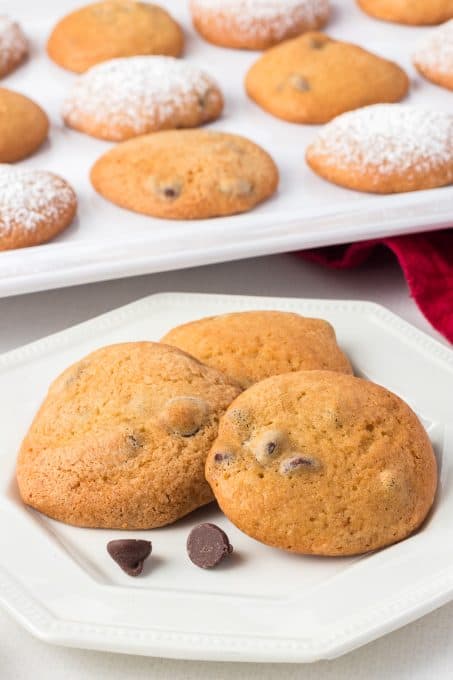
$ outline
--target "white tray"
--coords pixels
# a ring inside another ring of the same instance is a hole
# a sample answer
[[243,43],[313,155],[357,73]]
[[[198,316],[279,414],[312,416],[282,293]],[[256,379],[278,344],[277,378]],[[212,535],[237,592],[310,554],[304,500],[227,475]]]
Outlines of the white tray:
[[[397,628],[447,602],[453,597],[453,484],[453,430],[451,424],[453,353],[378,305],[369,303],[179,294],[163,294],[150,297],[0,357],[0,601],[31,633],[46,641],[65,645],[146,655],[193,659],[294,662],[333,658]],[[128,536],[152,538],[154,551],[142,577],[134,580],[122,573],[106,552],[106,541],[125,533],[74,528],[55,522],[23,506],[19,498],[14,476],[16,451],[50,381],[66,366],[101,345],[120,341],[159,338],[173,325],[206,315],[236,310],[268,308],[288,310],[326,318],[335,325],[341,345],[351,356],[356,372],[379,382],[406,398],[423,419],[434,444],[440,467],[440,488],[435,510],[420,532],[398,545],[361,558],[319,558],[295,556],[260,544],[238,531],[213,505],[201,510],[172,526],[148,532],[126,532]],[[185,541],[191,526],[205,520],[218,522],[227,532],[236,550],[229,562],[211,572],[198,569],[186,558]]]
[[[442,227],[452,224],[453,187],[425,192],[383,197],[360,194],[330,185],[310,171],[304,161],[304,150],[316,133],[317,127],[284,123],[263,112],[245,96],[242,83],[243,75],[259,54],[216,48],[200,39],[191,27],[186,0],[165,0],[161,2],[183,23],[187,38],[186,57],[207,68],[221,83],[227,103],[223,117],[212,128],[244,134],[264,146],[275,158],[282,174],[279,195],[250,213],[221,219],[180,223],[150,218],[119,209],[98,196],[90,186],[88,172],[91,164],[111,145],[64,128],[59,113],[62,101],[76,76],[59,68],[46,57],[44,50],[45,41],[53,24],[69,10],[81,4],[82,0],[42,0],[33,4],[28,0],[3,0],[2,10],[20,19],[33,42],[32,59],[1,83],[35,98],[50,114],[52,121],[50,140],[39,153],[22,163],[27,166],[46,168],[62,174],[73,184],[80,198],[79,217],[68,231],[47,245],[0,254],[0,296],[4,296],[106,279],[186,267],[247,257]],[[426,29],[403,27],[374,21],[359,11],[354,0],[333,0],[334,18],[327,30],[335,37],[352,40],[403,65],[415,80],[408,102],[452,111],[453,95],[417,77],[410,58],[414,45]]]

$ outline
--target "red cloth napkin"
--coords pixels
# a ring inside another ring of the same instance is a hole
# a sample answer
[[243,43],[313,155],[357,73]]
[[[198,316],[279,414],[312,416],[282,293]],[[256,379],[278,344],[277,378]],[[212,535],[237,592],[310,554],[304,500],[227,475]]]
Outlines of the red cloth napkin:
[[365,262],[371,255],[377,246],[383,245],[389,248],[396,256],[407,280],[412,297],[432,326],[453,343],[453,229],[428,233],[384,238],[341,246],[336,246],[299,252],[300,256],[313,262],[336,269],[345,269],[357,266]]

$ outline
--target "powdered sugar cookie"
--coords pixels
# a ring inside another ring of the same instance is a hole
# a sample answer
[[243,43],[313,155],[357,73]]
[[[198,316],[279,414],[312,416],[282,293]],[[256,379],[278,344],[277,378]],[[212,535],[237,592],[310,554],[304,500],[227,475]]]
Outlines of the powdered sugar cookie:
[[9,163],[18,161],[30,155],[39,148],[48,135],[49,122],[46,114],[39,105],[24,95],[5,88],[0,88],[0,163]]
[[433,25],[442,23],[453,18],[453,0],[357,0],[360,7],[366,12],[372,16],[383,20],[405,24],[414,25]]
[[267,50],[251,67],[246,75],[245,84],[248,95],[261,107],[275,116],[291,122],[306,124],[326,123],[341,113],[368,105],[384,102],[389,103],[400,101],[408,92],[409,80],[405,72],[396,64],[353,44],[335,40],[320,32],[310,32]]
[[76,211],[77,201],[75,193],[69,184],[62,178],[52,173],[40,170],[18,168],[5,164],[0,164],[0,251],[37,245],[48,240],[65,229],[71,223]]
[[450,21],[429,33],[420,44],[414,55],[414,63],[419,72],[429,80],[448,89],[453,90],[453,20]]
[[63,107],[63,117],[67,125],[90,135],[108,140],[119,141],[135,136],[163,129],[195,127],[218,117],[223,107],[223,97],[215,81],[195,65],[171,57],[143,56],[110,60],[94,66],[79,78]]
[[14,70],[19,65],[24,61],[28,53],[28,42],[19,24],[6,16],[0,14],[0,77],[4,77]]
[[386,194],[427,189],[453,184],[453,115],[444,112],[428,111],[408,106],[381,104],[360,109],[343,114],[324,127],[307,150],[306,159],[312,169],[327,180],[345,187],[360,191]]
[[51,59],[64,68],[75,72],[82,73],[95,64],[114,58],[150,54],[178,56],[183,52],[184,38],[182,29],[166,10],[157,5],[133,0],[104,0],[86,6],[72,12],[59,21],[52,31],[47,44],[47,50]]
[[191,9],[194,26],[205,39],[220,46],[246,49],[263,49],[300,34],[306,31],[320,28],[326,24],[330,13],[329,0],[191,0]]

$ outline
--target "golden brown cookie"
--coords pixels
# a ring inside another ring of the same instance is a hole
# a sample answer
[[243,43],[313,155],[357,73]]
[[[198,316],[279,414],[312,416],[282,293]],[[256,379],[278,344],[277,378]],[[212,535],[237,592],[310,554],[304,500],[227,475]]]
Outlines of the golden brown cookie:
[[198,32],[209,42],[225,47],[256,50],[265,49],[282,41],[296,36],[304,32],[321,28],[327,23],[330,13],[330,0],[191,0],[190,6],[194,25]]
[[220,422],[219,433],[207,459],[206,477],[222,510],[238,528],[261,542],[296,553],[337,556],[359,554],[380,548],[404,539],[420,526],[432,506],[437,484],[436,460],[429,438],[416,416],[402,400],[382,387],[356,377],[325,371],[304,371],[271,377],[252,386],[233,402]]
[[359,191],[384,194],[422,190],[453,184],[453,114],[436,111],[429,111],[409,106],[381,104],[343,114],[321,129],[315,141],[307,148],[306,159],[310,167],[323,178],[338,185]]
[[47,241],[64,230],[73,220],[77,207],[77,199],[74,190],[64,179],[50,172],[0,164],[0,251],[37,245]]
[[122,207],[152,216],[173,219],[199,219],[240,213],[251,209],[274,193],[278,183],[278,171],[271,157],[257,145],[245,138],[225,133],[196,130],[161,131],[121,143],[103,155],[94,165],[91,172],[91,180],[94,187],[104,197]]
[[376,103],[400,101],[408,93],[409,79],[400,67],[355,45],[334,40],[321,33],[309,33],[279,45],[264,53],[252,66],[246,75],[245,84],[248,95],[261,107],[275,116],[291,122],[310,124],[325,123],[343,112]]
[[453,18],[453,0],[357,0],[359,6],[371,16],[387,21],[412,25],[433,25],[442,23]]
[[53,383],[22,444],[17,465],[17,477],[21,495],[25,503],[53,518],[78,526],[124,529],[149,529],[170,523],[212,500],[212,495],[204,477],[204,465],[209,448],[216,436],[219,418],[241,389],[225,376],[175,348],[151,342],[136,342],[108,346],[97,350],[63,372]]
[[420,44],[415,52],[413,61],[419,72],[426,78],[436,84],[451,90],[453,90],[453,20],[452,20],[435,29],[426,36]]
[[18,67],[25,59],[28,53],[28,42],[19,24],[8,17],[4,15],[0,15],[0,78],[6,76]]
[[142,55],[159,55],[178,56],[183,52],[184,38],[181,28],[165,10],[157,5],[131,0],[105,0],[81,8],[69,14],[57,23],[51,34],[47,44],[47,50],[51,59],[64,68],[75,72],[82,73],[95,64],[109,59]]
[[63,117],[67,125],[87,134],[107,140],[120,141],[139,135],[164,129],[195,127],[219,117],[223,107],[223,98],[220,90],[213,78],[193,64],[172,57],[142,56],[110,60],[94,66],[79,78],[64,104]]
[[162,342],[175,346],[189,353],[208,365],[222,371],[241,384],[244,389],[258,381],[271,376],[292,371],[322,369],[348,373],[352,373],[350,362],[337,345],[334,328],[325,320],[304,317],[293,313],[277,311],[248,311],[209,317],[185,324],[172,329],[162,338]]
[[49,122],[46,114],[35,102],[21,94],[4,88],[0,88],[0,163],[11,163],[22,159],[30,155],[39,148],[47,137],[49,126]]

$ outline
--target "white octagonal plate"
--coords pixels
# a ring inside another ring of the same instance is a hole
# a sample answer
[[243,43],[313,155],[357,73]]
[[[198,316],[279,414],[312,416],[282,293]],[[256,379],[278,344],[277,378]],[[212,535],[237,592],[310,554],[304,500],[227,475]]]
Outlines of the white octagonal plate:
[[[0,357],[0,601],[31,633],[48,642],[87,648],[187,659],[304,662],[338,656],[425,614],[453,598],[453,428],[453,353],[383,308],[370,303],[174,294],[163,294],[150,297]],[[14,477],[16,450],[51,380],[68,365],[95,348],[114,342],[160,338],[171,326],[202,316],[236,310],[268,308],[294,311],[326,318],[334,324],[341,344],[352,359],[356,372],[388,387],[407,400],[423,420],[431,436],[439,459],[440,483],[435,508],[422,530],[407,540],[382,551],[357,558],[321,558],[294,556],[259,544],[235,529],[212,504],[170,527],[126,535],[152,538],[153,553],[141,578],[133,580],[121,571],[106,553],[106,542],[125,533],[67,527],[21,505]],[[185,542],[189,529],[200,520],[215,521],[227,531],[236,550],[232,558],[215,570],[205,572],[192,565],[185,554]]]

